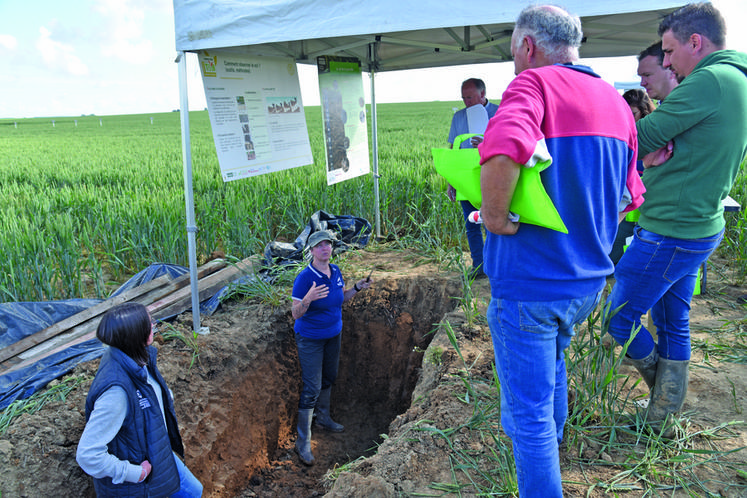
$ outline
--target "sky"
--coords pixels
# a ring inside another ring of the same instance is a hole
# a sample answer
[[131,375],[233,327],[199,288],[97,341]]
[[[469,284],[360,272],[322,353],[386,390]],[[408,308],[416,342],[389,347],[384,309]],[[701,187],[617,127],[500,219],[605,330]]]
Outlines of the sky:
[[[0,54],[7,70],[0,72],[0,118],[128,114],[166,112],[179,108],[179,89],[174,36],[173,3],[169,0],[0,0]],[[480,77],[487,83],[487,97],[497,100],[513,76],[513,63],[503,63],[382,73],[376,75],[376,103],[459,100],[461,82],[468,77]],[[743,28],[747,17],[747,0],[713,0],[727,21],[727,47],[747,52],[747,31]],[[610,83],[637,81],[635,57],[584,60]],[[205,109],[205,99],[195,55],[188,54],[188,82],[190,109]],[[300,65],[299,74],[304,105],[319,105],[319,97],[315,66]],[[369,101],[370,80],[364,75],[364,90]]]

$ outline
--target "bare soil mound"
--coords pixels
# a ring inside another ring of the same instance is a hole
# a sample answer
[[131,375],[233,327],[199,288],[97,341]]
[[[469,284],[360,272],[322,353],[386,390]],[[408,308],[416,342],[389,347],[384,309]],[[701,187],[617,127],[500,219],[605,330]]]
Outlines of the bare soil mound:
[[[439,432],[462,426],[475,414],[465,395],[465,364],[472,377],[491,380],[493,355],[488,327],[468,318],[457,305],[463,294],[462,277],[426,264],[417,265],[403,253],[359,251],[349,257],[342,273],[349,281],[367,275],[366,269],[377,264],[373,287],[345,305],[342,353],[339,380],[333,389],[332,414],[346,429],[340,435],[313,429],[312,447],[317,463],[311,467],[302,466],[293,450],[300,380],[289,303],[279,309],[253,302],[226,302],[214,316],[202,318],[211,333],[197,337],[198,355],[179,341],[159,342],[159,366],[174,395],[186,452],[186,463],[204,485],[206,497],[388,496],[470,494],[469,488],[434,487],[434,483],[464,482],[449,456],[455,447],[465,449],[478,460],[495,446],[466,428],[445,439]],[[79,366],[71,375],[87,379],[63,401],[50,403],[37,413],[20,415],[0,439],[1,497],[67,497],[94,496],[91,479],[75,464],[75,449],[84,425],[84,400],[99,361],[95,361]],[[694,353],[689,394],[685,409],[692,411],[690,431],[700,430],[742,418],[747,401],[747,365],[709,359],[699,350]],[[743,334],[745,309],[734,300],[747,289],[724,285],[713,271],[707,295],[693,299],[693,339],[704,338],[729,321],[738,329],[722,333]],[[613,467],[630,456],[606,454],[604,448],[586,447],[581,454],[574,446],[560,450],[566,496],[585,496],[592,483],[620,471]],[[702,445],[735,450],[730,461],[746,470],[747,427],[743,424],[731,427],[731,438],[713,438]],[[473,285],[479,307],[489,299],[488,283],[482,279]],[[172,326],[190,334],[191,317],[187,313]],[[458,353],[439,323],[449,321],[459,347]],[[727,471],[732,483],[747,485],[743,472]],[[722,496],[740,496],[728,482],[717,488]],[[610,467],[585,467],[585,461],[609,458]],[[338,477],[333,485],[322,477],[332,468]],[[666,496],[687,496],[686,492],[668,491]],[[643,496],[631,488],[624,496]],[[600,489],[589,496],[605,496]],[[498,409],[493,415],[499,424]]]

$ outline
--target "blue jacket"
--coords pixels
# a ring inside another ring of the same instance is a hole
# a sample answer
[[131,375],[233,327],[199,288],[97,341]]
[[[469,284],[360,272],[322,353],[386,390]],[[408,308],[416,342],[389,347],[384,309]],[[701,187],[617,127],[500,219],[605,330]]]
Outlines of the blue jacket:
[[489,276],[493,298],[517,301],[557,301],[589,296],[603,289],[607,276],[615,270],[609,255],[618,227],[618,212],[632,210],[641,204],[643,188],[636,167],[636,129],[629,107],[614,88],[585,66],[552,65],[523,71],[508,85],[496,114],[489,122],[484,141],[479,146],[482,165],[493,156],[505,155],[520,165],[530,166],[537,156],[552,156],[552,164],[541,172],[542,183],[569,230],[567,234],[522,222],[515,235],[498,235],[488,231],[484,252],[484,271]]
[[[157,349],[148,347],[149,361],[147,367],[139,367],[137,363],[117,348],[109,347],[104,354],[86,401],[86,421],[89,418],[97,398],[111,387],[118,386],[126,391],[128,399],[128,411],[119,433],[107,446],[109,452],[119,458],[137,464],[147,459],[152,465],[152,472],[142,483],[129,483],[113,484],[111,478],[94,479],[94,487],[98,497],[166,497],[180,490],[180,479],[172,451],[182,456],[184,452],[172,399],[168,389],[156,365]],[[165,413],[166,426],[155,393],[147,381],[148,370],[161,387]]]

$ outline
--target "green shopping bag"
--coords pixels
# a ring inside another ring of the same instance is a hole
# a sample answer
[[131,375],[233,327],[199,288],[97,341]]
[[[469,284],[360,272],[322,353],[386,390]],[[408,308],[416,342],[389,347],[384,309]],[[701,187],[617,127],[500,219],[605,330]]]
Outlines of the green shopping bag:
[[[542,184],[540,173],[552,164],[552,160],[542,140],[538,145],[537,150],[527,166],[522,166],[516,188],[509,209],[519,217],[519,222],[532,224],[552,229],[567,234],[568,230]],[[477,148],[459,149],[457,145],[475,134],[464,134],[455,138],[454,149],[432,148],[435,169],[442,176],[460,193],[476,207],[481,207],[480,173],[479,154]]]

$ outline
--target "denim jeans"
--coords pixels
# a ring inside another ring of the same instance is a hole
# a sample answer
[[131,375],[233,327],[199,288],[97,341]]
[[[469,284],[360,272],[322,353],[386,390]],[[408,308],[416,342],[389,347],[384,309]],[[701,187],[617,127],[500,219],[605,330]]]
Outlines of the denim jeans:
[[601,292],[585,297],[561,301],[539,302],[521,302],[495,298],[491,300],[487,316],[493,343],[501,393],[501,421],[505,432],[512,440],[520,497],[525,498],[539,497],[546,498],[562,497],[559,455],[559,447],[568,413],[567,379],[564,352],[575,333],[574,326],[587,318],[598,302]]
[[300,396],[299,409],[314,409],[321,390],[332,386],[337,377],[341,344],[341,333],[329,339],[310,339],[296,333],[295,336],[301,370],[303,387]]
[[[616,267],[615,274],[615,284],[608,300],[612,310],[623,307],[609,319],[609,332],[619,344],[624,344],[631,337],[631,331],[641,325],[641,316],[649,310],[657,330],[659,355],[664,358],[679,361],[690,360],[690,341],[689,318],[690,304],[697,279],[697,271],[719,244],[723,237],[723,230],[714,236],[698,239],[678,239],[657,234],[636,226],[634,230],[634,239]],[[649,331],[643,325],[628,347],[627,354],[634,359],[642,359],[649,355],[656,345]]]
[[174,454],[175,459],[180,479],[180,490],[171,496],[171,498],[200,498],[202,495],[203,487],[199,480],[195,477],[178,456]]
[[467,238],[472,260],[472,267],[477,268],[483,264],[483,243],[482,225],[468,221],[468,217],[471,212],[479,210],[468,201],[462,200],[460,202],[464,216]]

